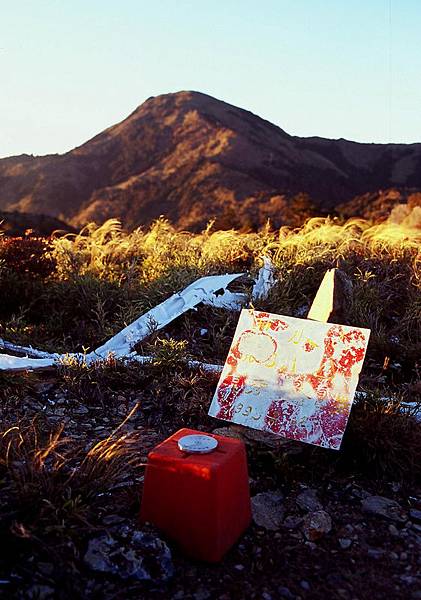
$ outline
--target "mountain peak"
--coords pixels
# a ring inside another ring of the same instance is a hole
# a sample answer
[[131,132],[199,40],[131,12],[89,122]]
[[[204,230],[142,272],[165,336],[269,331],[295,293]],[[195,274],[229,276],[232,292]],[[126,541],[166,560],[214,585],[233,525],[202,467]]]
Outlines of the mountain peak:
[[147,224],[163,213],[180,228],[201,229],[212,217],[236,225],[261,226],[269,217],[275,225],[284,224],[293,196],[303,194],[326,210],[350,201],[356,196],[395,186],[421,189],[421,145],[398,146],[361,144],[339,140],[292,137],[278,127],[248,111],[198,91],[184,90],[149,98],[124,120],[66,154],[43,157],[16,157],[0,160],[0,210],[40,213],[63,217],[78,227],[91,220],[101,222],[111,217],[121,218],[127,227]]
[[150,97],[143,103],[126,119],[121,123],[125,123],[132,119],[136,119],[145,115],[168,118],[172,115],[179,115],[182,119],[188,113],[196,112],[199,115],[225,127],[234,129],[238,128],[241,130],[244,126],[251,124],[254,128],[258,122],[263,127],[265,126],[278,131],[287,136],[286,132],[277,126],[245,109],[241,108],[219,99],[204,93],[192,90],[184,90]]

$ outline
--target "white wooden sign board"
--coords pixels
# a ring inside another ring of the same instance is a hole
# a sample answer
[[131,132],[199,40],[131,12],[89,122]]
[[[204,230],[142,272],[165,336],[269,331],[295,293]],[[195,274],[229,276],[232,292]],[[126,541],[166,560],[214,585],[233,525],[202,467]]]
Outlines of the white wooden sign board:
[[242,310],[230,350],[209,410],[211,416],[276,434],[284,437],[334,449],[339,449],[346,426],[366,351],[370,330],[278,315],[250,310]]

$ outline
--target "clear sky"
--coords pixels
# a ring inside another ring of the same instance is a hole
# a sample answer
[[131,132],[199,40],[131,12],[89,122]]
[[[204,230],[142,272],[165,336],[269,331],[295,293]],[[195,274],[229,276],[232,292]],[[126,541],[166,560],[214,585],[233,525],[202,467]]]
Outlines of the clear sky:
[[124,118],[148,97],[180,90],[198,90],[249,110],[279,125],[290,134],[305,136],[315,135],[371,142],[421,142],[421,0],[45,0],[0,0],[0,156],[26,153],[41,154],[67,151]]

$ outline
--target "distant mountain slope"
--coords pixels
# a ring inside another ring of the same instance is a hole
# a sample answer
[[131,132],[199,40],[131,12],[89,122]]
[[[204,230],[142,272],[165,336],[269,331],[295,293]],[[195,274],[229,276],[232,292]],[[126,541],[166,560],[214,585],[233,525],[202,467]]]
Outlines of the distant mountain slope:
[[[91,220],[101,222],[116,215],[128,226],[146,224],[163,213],[179,227],[197,229],[206,225],[210,218],[230,219],[253,226],[261,225],[269,216],[277,225],[285,221],[285,214],[312,201],[325,210],[351,202],[354,197],[390,187],[421,189],[421,144],[363,144],[349,141],[294,137],[272,124],[247,111],[197,92],[180,92],[150,98],[121,123],[111,127],[79,147],[63,155],[32,157],[25,155],[0,160],[0,210],[47,214],[80,226]],[[301,193],[296,204],[291,199]]]

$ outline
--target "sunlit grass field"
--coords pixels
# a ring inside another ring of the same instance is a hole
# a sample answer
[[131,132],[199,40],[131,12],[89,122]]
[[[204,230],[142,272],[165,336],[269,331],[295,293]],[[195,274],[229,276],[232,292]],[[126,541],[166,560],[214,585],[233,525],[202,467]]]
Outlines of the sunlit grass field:
[[[375,225],[357,218],[342,222],[314,217],[300,229],[263,230],[257,233],[239,233],[235,231],[213,231],[212,224],[201,234],[178,232],[166,221],[160,219],[147,230],[139,229],[126,233],[117,220],[110,220],[100,227],[90,224],[77,235],[56,236],[49,240],[5,238],[0,243],[0,335],[16,342],[37,344],[47,350],[69,351],[93,348],[139,315],[201,276],[220,273],[243,272],[255,276],[262,264],[263,256],[269,257],[275,266],[277,283],[267,300],[260,302],[256,307],[287,315],[304,316],[327,268],[339,267],[349,275],[354,287],[346,319],[350,324],[372,328],[371,347],[400,362],[415,364],[411,357],[417,354],[421,343],[421,230],[387,222]],[[212,327],[212,320],[232,322],[232,314],[204,309],[203,314]],[[213,340],[201,352],[214,353]],[[187,349],[192,341],[186,336]],[[244,291],[250,289],[244,280]],[[221,348],[220,359],[226,348]]]
[[[368,352],[360,381],[360,398],[355,402],[340,453],[305,445],[298,453],[257,444],[248,449],[250,474],[256,482],[319,481],[334,477],[368,478],[373,481],[399,481],[408,491],[420,477],[421,427],[415,418],[421,398],[421,230],[388,223],[374,224],[357,218],[344,222],[316,217],[299,229],[263,230],[255,234],[213,230],[212,223],[201,235],[176,231],[166,220],[159,220],[148,229],[125,232],[116,219],[99,226],[90,224],[77,235],[55,235],[47,239],[0,237],[0,337],[11,342],[57,352],[90,351],[141,314],[200,277],[213,274],[245,273],[233,286],[249,295],[249,306],[253,306],[250,288],[266,256],[274,264],[276,282],[267,299],[256,301],[253,307],[287,315],[305,317],[326,270],[338,266],[353,281],[343,322],[372,329]],[[75,579],[69,575],[90,535],[102,526],[102,517],[117,512],[135,523],[150,431],[159,441],[183,425],[209,432],[219,424],[206,415],[217,381],[217,375],[189,368],[185,358],[224,363],[238,318],[238,312],[200,305],[137,345],[138,353],[152,355],[153,363],[146,365],[110,358],[92,365],[70,359],[46,372],[0,373],[0,479],[3,487],[0,505],[0,531],[8,550],[0,560],[10,571],[16,563],[59,557],[57,579],[72,588]]]
[[[344,323],[371,329],[370,341],[359,389],[391,401],[381,401],[381,411],[395,403],[420,401],[421,386],[421,229],[385,222],[376,224],[356,218],[345,221],[327,218],[311,218],[299,229],[284,228],[274,231],[268,226],[258,233],[241,233],[233,230],[215,231],[212,223],[200,234],[176,231],[165,219],[158,220],[149,228],[126,232],[117,220],[110,220],[101,226],[90,224],[78,234],[54,235],[50,239],[4,238],[0,240],[0,337],[12,342],[57,352],[88,352],[149,309],[202,276],[226,273],[245,273],[244,277],[232,285],[249,295],[249,306],[285,315],[305,317],[326,270],[337,266],[349,276],[352,286],[343,316]],[[187,358],[222,364],[227,354],[238,317],[237,312],[200,305],[196,311],[190,311],[159,332],[151,332],[150,338],[135,346],[140,353],[155,356],[154,365],[142,369],[114,360],[91,367],[69,359],[60,368],[57,375],[81,402],[103,402],[109,390],[119,386],[142,386],[143,378],[158,368],[162,384],[170,387],[175,367]],[[270,258],[275,268],[276,284],[266,299],[252,302],[251,287],[265,256]],[[10,396],[10,387],[23,376],[6,375],[3,396]],[[27,386],[35,375],[23,378]],[[205,415],[207,398],[200,412]]]

